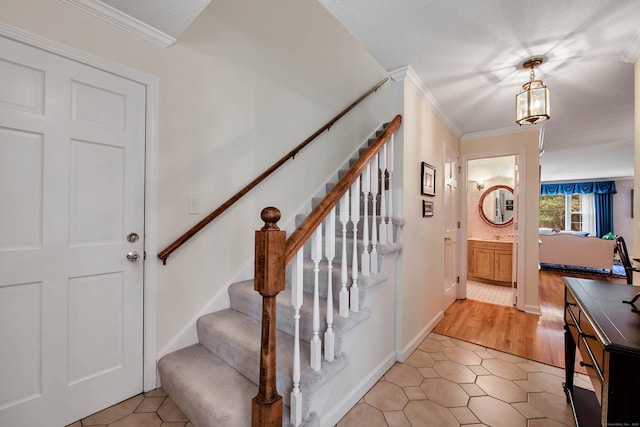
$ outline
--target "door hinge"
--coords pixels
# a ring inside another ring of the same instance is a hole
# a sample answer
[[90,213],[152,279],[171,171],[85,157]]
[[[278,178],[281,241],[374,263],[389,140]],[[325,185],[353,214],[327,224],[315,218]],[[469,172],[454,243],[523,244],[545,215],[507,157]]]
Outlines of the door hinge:
[[461,166],[458,166],[457,169],[458,172],[456,173],[461,174]]
[[456,283],[460,283],[460,278],[461,277],[457,276],[456,281]]
[[457,227],[459,230],[461,226],[461,222],[459,220],[457,223]]

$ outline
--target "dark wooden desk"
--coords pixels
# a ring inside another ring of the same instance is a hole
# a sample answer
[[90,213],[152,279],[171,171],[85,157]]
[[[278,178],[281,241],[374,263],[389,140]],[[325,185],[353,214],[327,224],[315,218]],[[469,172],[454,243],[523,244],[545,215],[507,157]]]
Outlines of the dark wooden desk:
[[[621,300],[630,300],[639,291],[640,287],[565,277],[565,354],[566,380],[564,387],[568,402],[572,405],[577,426],[640,426],[640,313],[632,313],[630,304],[624,304]],[[593,383],[595,392],[585,390],[573,384],[576,347],[580,352],[583,362]]]

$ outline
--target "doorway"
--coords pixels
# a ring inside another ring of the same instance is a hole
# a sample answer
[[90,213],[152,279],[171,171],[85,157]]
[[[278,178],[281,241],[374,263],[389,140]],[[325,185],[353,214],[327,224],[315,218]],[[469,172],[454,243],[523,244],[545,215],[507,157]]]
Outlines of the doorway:
[[[0,241],[0,337],[9,352],[0,353],[0,424],[8,426],[27,425],[66,424],[142,391],[147,382],[147,358],[156,354],[144,354],[143,345],[149,344],[143,337],[143,273],[149,271],[144,262],[144,253],[150,246],[145,236],[146,220],[145,203],[150,200],[145,192],[148,89],[146,85],[78,61],[83,54],[47,41],[38,46],[37,37],[11,29],[11,38],[29,40],[30,46],[0,36],[3,83],[0,92],[0,106],[2,110],[0,146],[3,177],[0,190],[3,202]],[[6,35],[6,28],[0,28],[0,35]]]
[[518,261],[518,192],[519,188],[518,155],[499,156],[468,159],[465,164],[466,195],[466,216],[463,220],[466,240],[466,259],[461,260],[466,264],[465,294],[467,298],[500,305],[517,306]]

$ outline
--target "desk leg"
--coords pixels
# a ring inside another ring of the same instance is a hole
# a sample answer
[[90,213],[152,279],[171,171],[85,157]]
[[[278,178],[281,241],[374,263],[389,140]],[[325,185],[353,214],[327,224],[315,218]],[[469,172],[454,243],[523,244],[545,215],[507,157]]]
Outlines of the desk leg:
[[567,403],[570,403],[570,394],[573,390],[574,370],[575,359],[576,351],[576,345],[570,330],[568,326],[565,323],[564,327],[565,331],[564,333],[565,349],[565,382],[563,386],[567,401]]

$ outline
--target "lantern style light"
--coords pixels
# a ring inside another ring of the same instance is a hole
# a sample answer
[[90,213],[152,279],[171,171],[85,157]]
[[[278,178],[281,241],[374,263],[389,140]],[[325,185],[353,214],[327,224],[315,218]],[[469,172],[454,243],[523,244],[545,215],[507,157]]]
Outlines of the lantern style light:
[[516,121],[519,125],[528,124],[536,124],[544,121],[550,118],[549,91],[541,80],[535,80],[534,68],[543,62],[543,58],[533,58],[523,62],[523,67],[531,70],[530,75],[530,81],[526,83],[522,86],[523,91],[516,96]]

